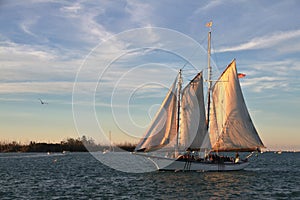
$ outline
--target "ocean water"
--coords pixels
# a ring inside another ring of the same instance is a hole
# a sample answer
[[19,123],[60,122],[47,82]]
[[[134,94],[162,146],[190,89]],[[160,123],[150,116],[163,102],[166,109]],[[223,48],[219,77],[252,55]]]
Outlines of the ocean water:
[[[283,153],[280,155],[269,152],[252,157],[251,164],[245,170],[234,172],[165,172],[131,173],[124,172],[113,169],[101,163],[89,153],[46,154],[42,153],[6,153],[0,154],[0,199],[300,199],[300,153]],[[125,171],[134,171],[139,172],[146,171],[150,171],[155,168],[152,163],[143,159],[133,162],[128,154],[117,153],[116,155],[97,153],[96,157],[106,164]]]

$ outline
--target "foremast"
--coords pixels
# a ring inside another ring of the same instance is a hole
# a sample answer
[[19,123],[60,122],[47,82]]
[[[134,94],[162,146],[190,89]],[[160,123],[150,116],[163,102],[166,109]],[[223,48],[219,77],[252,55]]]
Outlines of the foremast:
[[176,129],[177,133],[176,136],[175,153],[176,158],[179,151],[179,142],[180,126],[180,117],[181,101],[181,95],[182,91],[181,93],[182,87],[182,69],[179,70],[178,82],[177,85],[178,83],[177,89],[178,87],[177,92],[177,124]]

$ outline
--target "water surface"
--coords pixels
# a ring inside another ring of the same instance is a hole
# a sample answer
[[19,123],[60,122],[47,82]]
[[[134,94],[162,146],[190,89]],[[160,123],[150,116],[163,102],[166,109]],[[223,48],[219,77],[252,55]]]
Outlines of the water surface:
[[[0,154],[0,199],[119,199],[236,199],[300,199],[300,180],[299,176],[300,172],[300,153],[283,153],[280,155],[269,152],[252,158],[251,163],[245,170],[236,172],[160,172],[138,173],[127,173],[118,171],[110,168],[100,162],[88,153],[53,154],[49,155],[42,153],[6,153]],[[116,166],[119,162],[122,168],[131,167],[126,171],[132,171],[132,166],[127,163],[133,162],[127,157],[117,155],[118,159],[110,159]],[[145,161],[145,163],[136,163],[137,172],[141,167],[150,170],[154,167],[150,162]],[[100,158],[106,156],[99,153]]]

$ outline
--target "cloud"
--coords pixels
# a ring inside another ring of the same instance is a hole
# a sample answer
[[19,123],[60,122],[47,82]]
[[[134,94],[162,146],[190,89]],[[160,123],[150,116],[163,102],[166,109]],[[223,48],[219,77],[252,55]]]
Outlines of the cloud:
[[2,59],[0,67],[1,72],[0,77],[0,82],[16,82],[37,81],[70,80],[74,80],[75,75],[79,66],[80,66],[81,60],[79,59],[66,59],[67,55],[61,55],[60,52],[55,49],[39,45],[32,45],[20,44],[14,43],[10,41],[0,41],[1,47],[0,55]]
[[290,89],[287,78],[283,77],[261,76],[263,77],[250,78],[243,80],[241,84],[244,87],[249,87],[253,92],[257,92],[259,93],[268,90],[282,90],[287,91]]
[[71,82],[66,82],[60,81],[62,82],[22,82],[16,83],[18,82],[10,83],[0,83],[0,93],[3,94],[23,94],[27,93],[36,94],[64,94],[69,93],[69,95],[72,91],[73,83]]
[[20,26],[21,28],[25,33],[34,37],[39,37],[36,34],[31,31],[31,26],[33,26],[38,21],[38,17],[32,17],[29,19],[25,20],[20,23]]
[[286,92],[295,92],[295,93],[299,91],[299,83],[297,75],[300,69],[300,62],[294,59],[284,59],[286,60],[268,61],[258,61],[249,63],[244,65],[252,66],[247,68],[240,71],[247,75],[245,79],[241,79],[241,85],[256,93],[258,92],[261,93],[261,92],[274,91],[272,95],[278,94],[279,91]]
[[152,22],[151,21],[151,14],[153,11],[153,9],[150,4],[146,4],[145,2],[141,2],[136,0],[127,0],[127,3],[125,8],[126,12],[127,12],[130,14],[131,18],[132,21],[139,24],[140,26],[144,27],[151,26]]
[[107,30],[106,29],[101,23],[97,22],[96,18],[101,14],[105,13],[105,6],[103,5],[85,6],[84,2],[79,1],[69,5],[60,7],[60,16],[62,17],[74,25],[74,29],[78,31],[74,33],[79,38],[82,40],[85,40],[90,43],[96,44],[106,39],[113,34]]
[[0,54],[3,58],[2,61],[5,60],[18,60],[18,56],[25,56],[23,57],[29,56],[36,59],[46,60],[50,60],[55,59],[56,56],[53,51],[52,52],[49,48],[47,49],[43,49],[43,46],[36,46],[24,44],[20,44],[9,41],[1,41],[0,43],[2,51]]
[[79,12],[82,8],[83,9],[82,5],[78,2],[75,2],[74,4],[66,6],[61,7],[60,9],[62,12],[69,13],[70,16],[76,17],[76,16]]
[[197,14],[204,12],[207,12],[213,9],[214,9],[223,3],[223,1],[219,0],[210,0],[212,1],[207,1],[209,2],[205,5],[197,9],[194,13]]
[[246,50],[261,49],[266,48],[273,47],[288,40],[295,38],[299,38],[300,36],[300,30],[296,30],[294,31],[278,32],[274,33],[261,37],[254,38],[248,42],[235,46],[229,47],[225,47],[218,50],[215,52],[224,52],[239,51]]
[[[25,44],[39,44],[52,47],[76,50],[87,50],[84,48],[91,48],[108,37],[113,34],[105,28],[102,16],[105,11],[106,2],[95,3],[79,0],[74,2],[58,1],[31,1],[31,3],[25,2],[10,2],[6,4],[4,15],[10,18],[9,22],[3,23],[3,27],[9,27],[1,32],[4,35],[12,41]],[[8,30],[13,30],[13,33],[12,33]]]

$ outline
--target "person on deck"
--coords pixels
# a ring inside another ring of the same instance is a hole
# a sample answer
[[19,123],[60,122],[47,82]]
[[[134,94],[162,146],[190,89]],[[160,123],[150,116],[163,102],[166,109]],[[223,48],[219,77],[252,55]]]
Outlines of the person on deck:
[[235,159],[235,163],[238,163],[240,159],[239,160],[239,156],[238,152],[236,152]]

